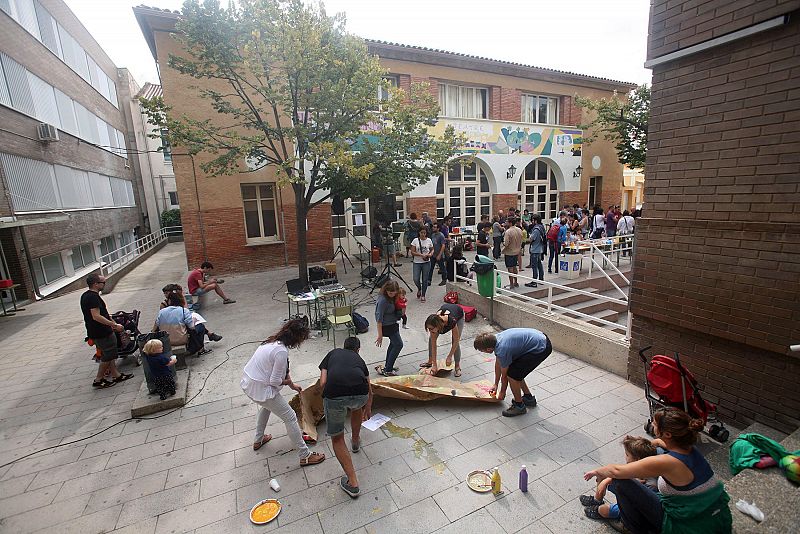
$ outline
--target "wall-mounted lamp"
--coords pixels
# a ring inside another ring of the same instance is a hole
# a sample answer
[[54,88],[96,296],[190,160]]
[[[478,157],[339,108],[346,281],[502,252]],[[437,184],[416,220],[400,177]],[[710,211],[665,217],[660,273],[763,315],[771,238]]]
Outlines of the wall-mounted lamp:
[[581,178],[582,168],[580,165],[578,165],[573,174],[573,178]]
[[511,165],[508,170],[507,173],[507,178],[509,179],[513,178],[517,170],[515,166]]

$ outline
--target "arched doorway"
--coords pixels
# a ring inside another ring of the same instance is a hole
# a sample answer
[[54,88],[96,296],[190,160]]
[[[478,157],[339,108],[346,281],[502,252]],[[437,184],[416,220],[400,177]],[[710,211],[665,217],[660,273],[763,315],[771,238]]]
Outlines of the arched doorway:
[[452,214],[454,226],[475,226],[480,220],[480,215],[491,215],[491,194],[487,174],[476,160],[469,164],[460,164],[456,161],[449,170],[438,178],[436,187],[437,219],[442,219],[448,214]]
[[554,169],[549,163],[543,160],[534,160],[527,165],[520,177],[518,188],[518,204],[520,210],[528,210],[531,214],[538,213],[542,216],[543,221],[548,221],[555,217],[558,212],[558,186]]

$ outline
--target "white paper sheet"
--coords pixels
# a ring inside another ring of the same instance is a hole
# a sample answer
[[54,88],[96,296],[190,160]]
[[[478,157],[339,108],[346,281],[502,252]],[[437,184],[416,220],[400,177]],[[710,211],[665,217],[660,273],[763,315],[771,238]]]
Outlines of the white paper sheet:
[[195,326],[198,324],[206,323],[207,322],[199,313],[193,312],[192,313],[193,326]]
[[354,223],[356,226],[360,226],[364,225],[364,215],[360,214],[356,214],[355,216],[354,214]]
[[390,420],[390,417],[386,416],[382,414],[376,413],[368,420],[363,422],[361,425],[371,431],[375,431]]

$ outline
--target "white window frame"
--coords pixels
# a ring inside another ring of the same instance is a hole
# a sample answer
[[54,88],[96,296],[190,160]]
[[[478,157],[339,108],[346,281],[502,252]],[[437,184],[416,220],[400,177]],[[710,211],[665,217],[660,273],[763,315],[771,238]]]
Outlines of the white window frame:
[[[281,229],[279,223],[278,214],[279,208],[278,204],[277,185],[274,183],[240,183],[240,189],[242,196],[243,216],[244,220],[245,238],[248,244],[259,244],[281,242],[280,237]],[[246,202],[253,202],[257,203],[260,235],[259,237],[248,237],[248,232],[246,211],[244,208]],[[264,200],[271,200],[273,204],[273,211],[275,219],[275,235],[265,236],[266,229],[263,218],[263,211],[261,203]],[[272,189],[272,197],[262,198],[260,189],[263,185]],[[244,189],[251,186],[255,191],[255,198],[244,199]]]
[[[559,194],[555,172],[552,165],[543,160],[533,160],[522,171],[518,186],[518,209],[523,210],[527,209],[531,214],[540,213],[544,222],[550,222],[559,212],[558,200]],[[528,192],[529,187],[534,189],[533,193]],[[540,200],[541,195],[545,195],[544,201]]]
[[[483,87],[444,82],[439,82],[439,98],[440,116],[446,117],[472,119],[487,119],[489,111],[488,89]],[[480,93],[480,99],[481,111],[480,116],[475,116],[476,113],[471,114],[462,113],[462,102],[471,99],[474,105]],[[452,100],[456,100],[453,105],[447,104]]]
[[[61,252],[57,252],[40,257],[34,259],[34,266],[39,268],[34,270],[34,277],[39,287],[49,285],[67,276],[64,260],[63,256]],[[61,275],[52,279],[48,279],[44,266],[44,259],[49,258],[54,256],[57,257],[61,266]],[[39,279],[38,273],[41,272],[41,276],[42,280]],[[40,282],[44,281],[44,283]]]
[[169,191],[168,193],[169,201],[171,206],[179,206],[179,202],[178,195],[177,191]]
[[[559,124],[559,99],[557,96],[538,94],[523,93],[521,99],[521,122],[541,124]],[[548,121],[546,117],[542,118],[540,112],[540,99],[546,99],[548,112],[549,116],[551,105],[555,108],[552,122]],[[535,103],[534,108],[531,114],[530,103]]]
[[[475,161],[469,166],[464,166],[457,161],[452,163],[451,168],[446,172],[439,176],[437,181],[436,194],[437,207],[436,212],[436,220],[441,221],[456,208],[460,211],[454,218],[454,226],[476,226],[482,215],[492,215],[492,195],[487,173],[481,166],[479,162]],[[475,216],[466,216],[466,204],[467,198],[466,191],[467,187],[475,187]],[[451,206],[451,197],[450,193],[452,188],[459,188],[459,206]],[[469,178],[473,175],[467,172],[467,167],[475,166],[475,179]],[[474,222],[469,224],[466,217],[474,217]],[[482,186],[481,176],[485,179],[486,191]],[[460,179],[454,179],[457,175]]]

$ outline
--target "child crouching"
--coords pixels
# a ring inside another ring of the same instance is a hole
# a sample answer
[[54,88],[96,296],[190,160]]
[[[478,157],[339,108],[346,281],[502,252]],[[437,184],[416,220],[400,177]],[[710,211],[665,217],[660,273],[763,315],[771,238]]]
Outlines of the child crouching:
[[170,367],[174,365],[176,361],[174,354],[171,358],[163,354],[163,345],[161,341],[153,339],[146,342],[141,351],[147,356],[148,365],[156,387],[156,392],[160,395],[160,399],[163,400],[170,396],[175,395],[176,391],[176,384]]
[[[619,506],[615,504],[608,504],[603,501],[608,487],[613,480],[612,478],[607,478],[598,484],[595,496],[583,495],[579,498],[584,508],[585,514],[588,518],[600,520],[607,519],[615,520],[620,518]],[[646,438],[626,435],[622,442],[625,451],[626,463],[631,463],[657,454],[657,446],[664,446],[661,440],[650,440]],[[641,482],[656,490],[657,479],[640,480]]]

